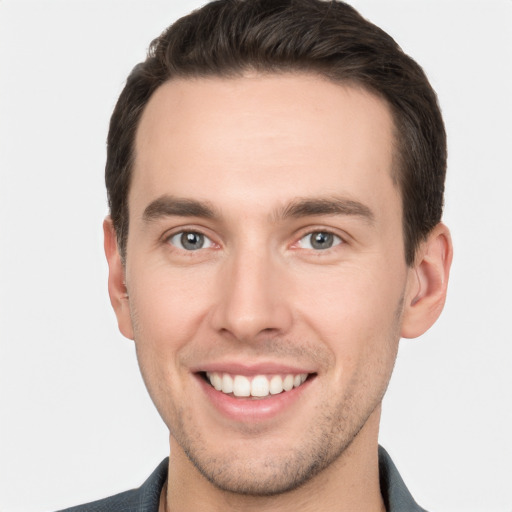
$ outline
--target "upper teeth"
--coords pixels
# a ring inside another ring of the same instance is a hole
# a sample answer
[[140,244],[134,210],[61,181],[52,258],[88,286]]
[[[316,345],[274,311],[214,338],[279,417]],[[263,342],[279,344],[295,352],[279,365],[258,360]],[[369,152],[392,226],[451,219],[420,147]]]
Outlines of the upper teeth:
[[232,375],[225,373],[211,372],[207,372],[207,376],[211,384],[216,390],[228,394],[232,393],[238,397],[246,397],[250,396],[257,397],[265,397],[271,394],[278,394],[284,391],[288,391],[301,385],[307,378],[308,373],[298,374],[288,374],[284,376],[276,375],[269,377],[262,375],[258,375],[251,378],[241,375]]

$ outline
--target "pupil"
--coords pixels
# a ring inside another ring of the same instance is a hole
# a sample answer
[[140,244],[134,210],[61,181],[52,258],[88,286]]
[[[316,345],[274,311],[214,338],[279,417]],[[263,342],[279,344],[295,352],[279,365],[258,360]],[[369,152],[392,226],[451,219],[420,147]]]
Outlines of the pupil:
[[321,232],[317,232],[312,237],[312,246],[317,249],[327,249],[331,247],[333,242],[333,235],[329,233]]
[[203,246],[204,242],[204,236],[199,233],[189,232],[187,233],[183,233],[181,237],[181,242],[184,248],[188,250],[195,250],[199,249]]

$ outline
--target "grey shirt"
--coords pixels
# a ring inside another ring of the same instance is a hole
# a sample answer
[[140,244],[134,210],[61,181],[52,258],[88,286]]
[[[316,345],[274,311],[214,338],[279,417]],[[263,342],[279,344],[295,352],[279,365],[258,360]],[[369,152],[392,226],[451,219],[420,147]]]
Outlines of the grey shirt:
[[[163,460],[141,487],[121,493],[111,497],[87,504],[66,509],[60,512],[158,512],[160,494],[167,477],[168,463],[168,458]],[[379,446],[379,463],[380,485],[387,512],[427,512],[417,504],[409,492],[389,455],[383,448]]]

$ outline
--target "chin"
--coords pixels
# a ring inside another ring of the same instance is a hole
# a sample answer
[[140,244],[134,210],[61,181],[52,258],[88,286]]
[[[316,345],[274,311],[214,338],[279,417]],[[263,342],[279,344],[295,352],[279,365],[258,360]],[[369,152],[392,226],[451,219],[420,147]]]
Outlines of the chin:
[[358,428],[341,428],[343,420],[333,428],[324,424],[324,429],[313,431],[309,430],[301,438],[297,436],[289,440],[290,444],[285,447],[286,439],[264,441],[264,434],[256,438],[240,442],[239,446],[226,443],[216,443],[216,450],[210,449],[213,443],[209,443],[200,435],[177,440],[185,455],[195,468],[200,473],[217,489],[234,494],[258,497],[281,495],[295,490],[304,485],[320,473],[339,461],[358,433]]
[[302,486],[333,462],[337,457],[326,460],[320,455],[308,460],[299,453],[286,458],[279,456],[269,457],[262,460],[240,460],[236,461],[230,460],[220,461],[216,459],[210,459],[206,461],[195,460],[191,455],[187,453],[189,459],[203,476],[214,486],[223,491],[240,495],[260,497],[280,495],[294,490]]

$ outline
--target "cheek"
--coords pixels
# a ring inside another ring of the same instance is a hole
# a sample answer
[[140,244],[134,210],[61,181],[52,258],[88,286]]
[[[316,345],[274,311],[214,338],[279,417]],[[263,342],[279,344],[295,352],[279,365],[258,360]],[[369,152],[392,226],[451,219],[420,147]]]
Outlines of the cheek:
[[335,271],[322,275],[316,275],[314,281],[315,286],[312,292],[311,281],[301,283],[299,294],[303,295],[309,295],[309,301],[298,300],[298,303],[303,303],[309,306],[303,310],[308,311],[317,316],[329,319],[331,323],[348,326],[368,328],[372,326],[365,323],[365,319],[371,319],[375,322],[380,323],[393,318],[396,307],[400,300],[405,284],[402,280],[395,279],[390,276],[378,276],[363,269],[332,269]]
[[171,411],[173,401],[168,399],[170,393],[178,392],[186,375],[180,361],[182,355],[197,336],[206,310],[205,295],[201,293],[201,280],[191,280],[182,274],[178,275],[147,268],[136,273],[133,280],[129,280],[130,308],[138,363],[147,388],[161,415],[168,422],[169,415],[179,414]]
[[146,267],[142,269],[139,265],[136,272],[127,275],[128,292],[130,299],[130,309],[138,362],[147,389],[164,421],[169,425],[173,424],[172,418],[178,417],[180,413],[176,408],[179,401],[174,398],[181,393],[186,371],[180,363],[180,357],[188,346],[196,337],[206,309],[205,302],[205,295],[201,293],[201,283],[205,283],[203,275],[193,280],[183,272],[171,272],[167,269]]
[[[326,344],[339,365],[343,364],[345,371],[350,367],[355,367],[365,360],[374,360],[376,353],[385,358],[387,353],[394,352],[399,335],[399,321],[403,291],[406,283],[392,272],[381,273],[368,271],[368,267],[352,268],[335,269],[331,272],[317,275],[315,281],[315,289],[312,293],[310,283],[303,282],[296,290],[296,306],[300,311],[300,315],[311,329],[319,335],[321,341]],[[310,298],[306,300],[308,293]]]
[[187,270],[156,267],[137,271],[129,281],[130,306],[133,312],[132,317],[135,329],[150,342],[159,343],[176,347],[185,342],[197,328],[198,322],[205,313],[208,294],[208,283],[212,280],[202,271],[191,272]]

